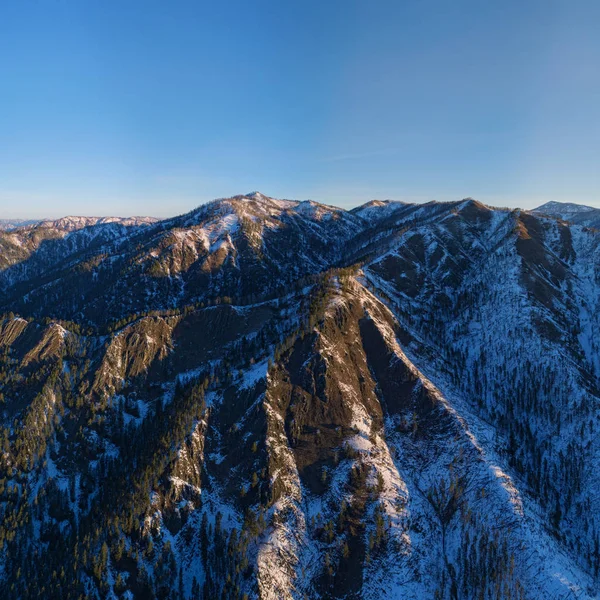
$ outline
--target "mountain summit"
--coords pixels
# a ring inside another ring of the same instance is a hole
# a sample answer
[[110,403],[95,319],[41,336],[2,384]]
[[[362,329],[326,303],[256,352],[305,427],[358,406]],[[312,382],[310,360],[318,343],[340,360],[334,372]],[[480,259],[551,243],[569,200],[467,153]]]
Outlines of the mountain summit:
[[536,214],[553,216],[570,222],[591,227],[600,227],[600,209],[573,203],[565,203],[552,201],[544,204],[531,211]]

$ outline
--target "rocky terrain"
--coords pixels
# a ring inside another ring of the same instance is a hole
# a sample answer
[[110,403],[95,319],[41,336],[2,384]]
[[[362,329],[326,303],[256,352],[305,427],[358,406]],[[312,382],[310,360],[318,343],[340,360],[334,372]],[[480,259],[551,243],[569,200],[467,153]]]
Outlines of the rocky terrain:
[[213,201],[172,220],[64,218],[0,232],[0,594],[1,598],[312,599],[478,599],[597,598],[600,592],[600,234],[571,207],[541,207],[533,211],[493,209],[473,200],[420,204],[376,200],[350,211],[309,201],[278,200],[256,193]]

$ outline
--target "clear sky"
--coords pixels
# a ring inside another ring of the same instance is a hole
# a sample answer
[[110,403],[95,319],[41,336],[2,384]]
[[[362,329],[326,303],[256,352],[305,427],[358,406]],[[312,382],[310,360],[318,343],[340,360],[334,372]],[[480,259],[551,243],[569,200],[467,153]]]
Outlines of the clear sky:
[[347,207],[378,197],[422,201],[474,197],[489,204],[532,207],[548,200],[576,201],[600,207],[600,2],[596,0],[476,0],[304,1],[50,0],[0,1],[0,217],[53,217],[68,214],[166,216],[184,212],[209,199],[257,190],[276,197],[316,200]]

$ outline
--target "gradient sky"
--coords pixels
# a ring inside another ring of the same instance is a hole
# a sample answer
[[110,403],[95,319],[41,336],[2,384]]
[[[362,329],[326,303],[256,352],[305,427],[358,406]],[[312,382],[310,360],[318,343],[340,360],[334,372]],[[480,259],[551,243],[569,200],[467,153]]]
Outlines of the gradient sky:
[[318,200],[348,208],[376,197],[422,201],[458,199],[469,195],[489,204],[530,208],[549,200],[575,201],[600,207],[600,4],[599,0],[373,1],[234,2],[97,0],[24,0],[0,2],[0,218],[61,216],[66,214],[167,216],[184,212],[209,199],[257,190],[276,197]]

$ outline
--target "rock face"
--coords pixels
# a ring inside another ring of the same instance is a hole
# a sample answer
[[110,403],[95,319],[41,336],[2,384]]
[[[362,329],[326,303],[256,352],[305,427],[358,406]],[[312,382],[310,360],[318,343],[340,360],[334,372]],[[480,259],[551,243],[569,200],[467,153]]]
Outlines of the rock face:
[[34,225],[0,233],[0,594],[2,598],[315,599],[595,598],[600,592],[600,500],[597,493],[600,446],[600,235],[592,228],[533,211],[491,209],[473,200],[419,205],[376,200],[350,212],[317,203],[278,200],[256,193],[211,202],[185,215],[164,221],[73,219]]

